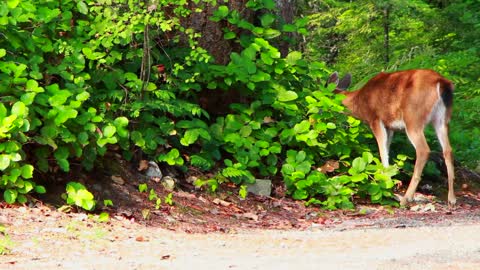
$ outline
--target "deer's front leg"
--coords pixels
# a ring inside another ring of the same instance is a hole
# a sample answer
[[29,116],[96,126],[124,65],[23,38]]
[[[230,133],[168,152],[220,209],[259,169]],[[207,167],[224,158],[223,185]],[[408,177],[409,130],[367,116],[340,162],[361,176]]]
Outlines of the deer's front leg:
[[381,161],[384,167],[388,167],[389,165],[389,148],[393,134],[393,131],[387,129],[384,124],[381,120],[377,120],[371,123],[370,122],[370,127],[376,139],[378,145]]

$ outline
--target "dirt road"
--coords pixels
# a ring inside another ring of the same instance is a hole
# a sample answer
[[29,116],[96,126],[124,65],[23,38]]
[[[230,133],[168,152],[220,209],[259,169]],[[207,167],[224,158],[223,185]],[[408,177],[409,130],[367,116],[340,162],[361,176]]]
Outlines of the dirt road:
[[384,269],[392,270],[397,269],[480,269],[480,223],[464,225],[455,224],[448,226],[399,228],[341,229],[324,229],[314,228],[304,231],[259,230],[233,231],[226,233],[193,234],[181,233],[153,227],[148,227],[127,221],[116,221],[108,226],[93,222],[81,215],[66,219],[43,217],[27,223],[19,221],[6,226],[9,244],[7,255],[0,256],[0,269],[196,269]]

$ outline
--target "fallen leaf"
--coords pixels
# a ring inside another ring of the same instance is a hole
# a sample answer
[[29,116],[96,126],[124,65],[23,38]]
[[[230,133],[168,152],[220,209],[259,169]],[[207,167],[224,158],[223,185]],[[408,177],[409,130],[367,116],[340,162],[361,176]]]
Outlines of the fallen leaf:
[[231,205],[231,203],[217,198],[216,197],[213,201],[214,204],[221,205],[227,207]]
[[125,181],[122,177],[114,175],[112,176],[111,177],[112,181],[117,184],[122,185],[126,184],[125,183]]
[[263,123],[267,124],[272,123],[276,122],[275,121],[272,117],[266,116],[265,118],[264,116]]
[[143,236],[137,236],[135,240],[139,242],[148,242],[149,241],[148,238],[147,238]]
[[339,167],[339,162],[335,160],[328,160],[324,165],[317,169],[319,171],[323,173],[332,172],[336,169],[340,168]]
[[148,169],[149,166],[148,161],[149,160],[141,160],[139,163],[138,171],[142,171]]

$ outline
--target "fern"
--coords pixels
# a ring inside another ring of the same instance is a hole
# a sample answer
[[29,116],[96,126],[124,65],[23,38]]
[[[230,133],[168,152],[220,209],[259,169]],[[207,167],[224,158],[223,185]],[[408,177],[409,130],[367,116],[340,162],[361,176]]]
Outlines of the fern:
[[[233,182],[237,184],[247,183],[251,183],[255,182],[255,178],[250,171],[247,170],[242,168],[236,168],[240,166],[235,166],[233,167],[227,167],[223,169],[221,173],[224,177],[228,178]],[[234,165],[239,165],[239,163],[238,163]]]
[[213,161],[212,160],[208,160],[203,157],[199,155],[192,155],[190,159],[190,163],[191,165],[200,169],[204,171],[211,169],[213,165]]

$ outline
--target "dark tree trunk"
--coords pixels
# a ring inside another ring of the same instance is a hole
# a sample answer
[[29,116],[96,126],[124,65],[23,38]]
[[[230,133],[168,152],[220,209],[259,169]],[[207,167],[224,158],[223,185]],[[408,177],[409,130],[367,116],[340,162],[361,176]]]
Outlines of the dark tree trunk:
[[[192,28],[203,36],[199,39],[200,46],[204,48],[215,58],[215,62],[219,64],[225,64],[229,62],[231,52],[241,50],[238,44],[231,40],[225,40],[223,37],[224,33],[222,29],[225,28],[230,28],[230,30],[234,30],[232,25],[225,21],[218,22],[214,22],[209,19],[213,14],[214,11],[218,9],[218,6],[214,7],[210,5],[206,5],[201,13],[194,13],[186,20],[182,23],[186,27]],[[248,0],[231,0],[224,4],[227,5],[230,10],[236,10],[248,21],[253,22],[254,18],[254,12],[245,8],[245,5]],[[197,6],[191,1],[190,6],[191,10],[194,10]]]
[[[276,0],[276,5],[278,9],[278,14],[282,19],[285,23],[289,23],[289,24],[293,22],[297,12],[297,0]],[[282,56],[286,56],[288,54],[289,48],[291,44],[288,42],[284,40],[279,45],[279,49],[282,55]],[[286,38],[292,39],[296,38],[294,33],[288,33]]]

